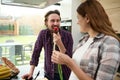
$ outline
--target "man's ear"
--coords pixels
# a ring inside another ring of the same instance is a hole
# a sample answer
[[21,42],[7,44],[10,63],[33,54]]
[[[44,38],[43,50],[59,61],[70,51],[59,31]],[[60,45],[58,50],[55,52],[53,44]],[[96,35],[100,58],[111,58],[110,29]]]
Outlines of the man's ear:
[[85,15],[87,23],[89,23],[90,20],[89,19],[86,13],[86,17]]
[[46,23],[44,23],[46,27],[48,26],[47,23],[47,21],[44,22]]

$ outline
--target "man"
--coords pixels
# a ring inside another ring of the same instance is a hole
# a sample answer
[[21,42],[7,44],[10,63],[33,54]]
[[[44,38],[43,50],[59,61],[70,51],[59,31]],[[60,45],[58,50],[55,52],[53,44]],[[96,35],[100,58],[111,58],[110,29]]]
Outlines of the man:
[[[42,47],[44,48],[45,60],[44,66],[45,76],[46,77],[50,80],[60,80],[60,77],[59,76],[57,64],[51,62],[51,57],[53,49],[54,39],[55,41],[54,37],[57,37],[58,38],[56,42],[56,48],[54,49],[61,51],[61,52],[66,54],[71,57],[72,57],[73,41],[71,33],[64,30],[59,29],[58,33],[56,34],[53,33],[55,27],[59,28],[60,26],[60,20],[61,22],[60,14],[58,10],[53,10],[55,11],[48,11],[50,12],[46,13],[45,18],[45,24],[47,28],[47,29],[40,31],[40,33],[36,41],[34,49],[32,56],[32,58],[30,62],[31,67],[29,73],[22,76],[22,78],[28,77],[26,78],[28,78],[32,77],[35,67],[36,66],[38,65],[39,57],[40,57],[40,53],[42,49]],[[63,65],[62,64],[63,80],[68,80],[70,74],[70,70],[67,66]]]

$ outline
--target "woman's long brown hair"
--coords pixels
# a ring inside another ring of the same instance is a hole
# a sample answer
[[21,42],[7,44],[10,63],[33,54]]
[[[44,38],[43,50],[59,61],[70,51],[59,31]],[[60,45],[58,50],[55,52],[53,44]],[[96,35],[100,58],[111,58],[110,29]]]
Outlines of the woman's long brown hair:
[[112,25],[109,19],[109,18],[101,4],[96,0],[86,0],[86,1],[80,4],[77,9],[78,14],[82,15],[84,18],[87,14],[87,16],[90,20],[90,24],[92,29],[95,31],[100,32],[98,33],[103,33],[107,35],[113,36],[114,37],[118,40],[120,41],[120,39],[115,32],[112,27]]

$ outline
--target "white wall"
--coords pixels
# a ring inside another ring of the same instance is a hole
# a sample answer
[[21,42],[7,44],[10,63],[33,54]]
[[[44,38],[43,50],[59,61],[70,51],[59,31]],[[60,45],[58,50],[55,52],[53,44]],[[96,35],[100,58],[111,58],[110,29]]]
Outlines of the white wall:
[[78,43],[82,35],[80,32],[80,28],[78,24],[77,23],[77,14],[76,10],[77,8],[80,4],[80,0],[72,0],[72,35],[74,40],[74,44],[73,47],[75,47]]
[[64,0],[60,2],[61,4],[60,13],[61,11],[61,16],[62,20],[65,20],[72,19],[72,34],[74,42],[73,48],[74,47],[78,44],[78,42],[79,40],[82,35],[80,32],[79,24],[78,26],[77,23],[77,17],[76,10],[79,4],[80,4],[80,0],[68,0],[70,1],[66,0]]
[[[0,15],[1,13],[1,3],[0,5]],[[1,0],[0,0],[0,4],[1,2]]]
[[73,18],[71,17],[72,15],[71,16],[72,10],[72,0],[67,1],[69,0],[63,0],[59,3],[61,4],[60,10],[61,14],[61,19],[64,20],[68,20]]

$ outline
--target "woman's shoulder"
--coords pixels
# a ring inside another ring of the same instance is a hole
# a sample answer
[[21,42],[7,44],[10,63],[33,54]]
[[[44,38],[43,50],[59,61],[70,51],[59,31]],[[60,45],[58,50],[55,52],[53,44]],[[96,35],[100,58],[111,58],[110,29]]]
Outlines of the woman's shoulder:
[[109,35],[105,35],[104,38],[104,42],[107,44],[115,44],[120,45],[120,42],[114,37]]
[[118,39],[110,35],[106,35],[106,34],[101,33],[99,34],[94,38],[97,40],[105,42],[120,42],[117,40]]
[[114,37],[109,35],[105,35],[105,39],[109,41],[111,41],[120,42]]

